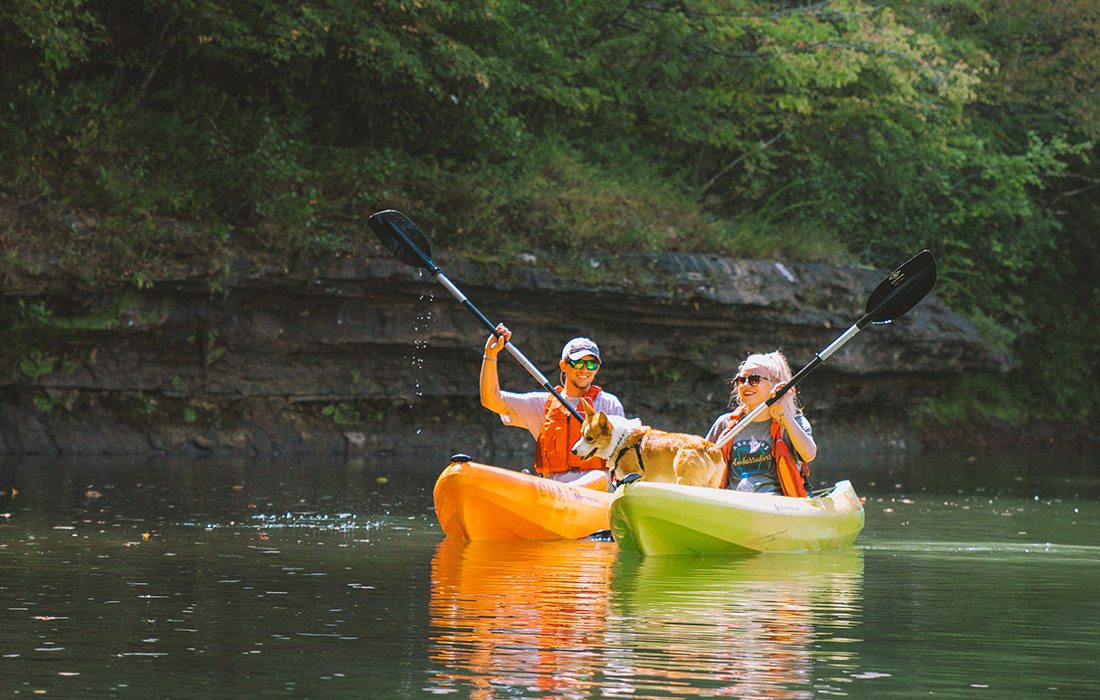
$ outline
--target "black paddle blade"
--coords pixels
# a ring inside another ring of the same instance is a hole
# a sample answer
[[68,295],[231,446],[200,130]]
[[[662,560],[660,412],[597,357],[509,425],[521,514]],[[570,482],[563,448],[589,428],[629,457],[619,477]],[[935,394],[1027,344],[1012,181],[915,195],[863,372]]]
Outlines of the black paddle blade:
[[936,280],[936,263],[934,255],[929,250],[923,250],[891,273],[869,296],[866,307],[866,314],[860,327],[867,322],[876,323],[887,323],[906,313],[925,297],[934,287]]
[[414,222],[402,213],[395,210],[382,210],[370,216],[368,222],[371,229],[379,239],[396,258],[407,265],[430,270],[434,268],[430,258],[431,254],[429,242]]

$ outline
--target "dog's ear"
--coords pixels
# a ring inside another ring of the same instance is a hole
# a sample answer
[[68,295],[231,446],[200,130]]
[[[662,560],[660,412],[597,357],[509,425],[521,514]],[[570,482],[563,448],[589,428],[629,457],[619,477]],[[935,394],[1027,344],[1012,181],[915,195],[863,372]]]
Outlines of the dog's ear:
[[599,428],[604,431],[609,433],[613,430],[610,422],[606,414],[601,411],[596,419],[596,423]]
[[597,412],[592,404],[587,397],[582,397],[580,401],[580,406],[582,410],[583,414],[586,418],[591,416]]

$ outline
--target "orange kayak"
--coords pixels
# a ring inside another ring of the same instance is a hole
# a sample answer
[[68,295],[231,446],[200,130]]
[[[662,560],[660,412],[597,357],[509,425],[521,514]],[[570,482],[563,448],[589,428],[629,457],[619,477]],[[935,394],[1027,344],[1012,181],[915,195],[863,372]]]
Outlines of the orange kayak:
[[577,539],[610,529],[609,510],[613,494],[589,488],[574,486],[511,470],[470,462],[452,462],[438,477],[433,493],[436,515],[445,534],[471,540],[540,540]]

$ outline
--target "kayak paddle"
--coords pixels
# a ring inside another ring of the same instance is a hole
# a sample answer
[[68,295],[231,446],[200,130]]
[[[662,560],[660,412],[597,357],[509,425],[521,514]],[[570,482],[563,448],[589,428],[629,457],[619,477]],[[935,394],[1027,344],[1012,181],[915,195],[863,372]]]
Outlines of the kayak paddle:
[[[426,269],[453,296],[461,303],[495,336],[497,327],[448,279],[431,259],[430,245],[422,231],[405,215],[395,210],[385,210],[372,214],[368,220],[369,227],[393,255],[400,261],[409,266]],[[579,421],[583,423],[583,416],[560,395],[536,366],[531,363],[515,345],[508,341],[504,346],[522,366]]]
[[936,264],[934,255],[929,250],[923,250],[888,275],[871,293],[867,301],[865,313],[860,319],[820,352],[772,397],[760,404],[719,437],[715,444],[721,447],[728,443],[763,411],[775,403],[788,391],[824,362],[868,324],[886,324],[906,313],[924,298],[934,287],[936,280]]

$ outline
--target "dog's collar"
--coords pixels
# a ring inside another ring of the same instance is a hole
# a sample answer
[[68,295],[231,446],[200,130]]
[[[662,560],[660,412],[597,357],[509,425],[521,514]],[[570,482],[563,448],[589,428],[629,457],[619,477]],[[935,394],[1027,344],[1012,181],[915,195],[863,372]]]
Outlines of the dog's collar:
[[614,461],[616,467],[626,453],[631,450],[635,452],[640,470],[644,472],[644,466],[641,449],[641,442],[638,441],[619,450]]
[[631,450],[635,451],[639,471],[627,475],[621,480],[613,480],[613,488],[617,488],[622,485],[630,483],[643,477],[645,470],[641,448],[641,442],[640,440],[619,450],[614,460],[615,469],[612,470],[612,476],[617,471],[618,465],[621,460],[626,453]]
[[644,473],[645,469],[641,448],[641,441],[637,441],[631,445],[626,446],[619,450],[615,458],[614,463],[617,469],[619,463],[623,457],[628,451],[632,450],[635,452],[639,470]]
[[609,452],[609,454],[615,454],[616,452],[620,452],[620,457],[616,457],[616,464],[621,456],[621,453],[620,449],[624,443],[634,435],[640,427],[640,422],[635,419],[626,425],[622,426],[622,430],[621,435]]

